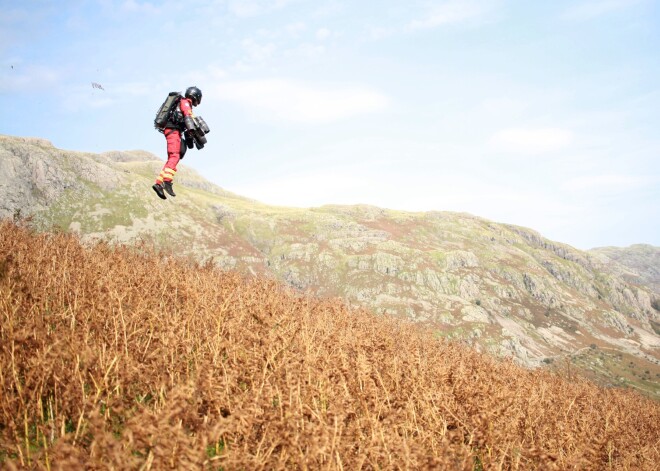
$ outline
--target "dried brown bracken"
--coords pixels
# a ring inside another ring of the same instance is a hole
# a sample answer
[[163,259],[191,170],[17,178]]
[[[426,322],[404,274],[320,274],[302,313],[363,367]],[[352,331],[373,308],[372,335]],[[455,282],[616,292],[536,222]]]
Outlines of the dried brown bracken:
[[660,460],[660,405],[633,392],[599,387],[580,379],[569,380],[546,372],[525,370],[508,361],[500,361],[437,338],[405,322],[350,308],[338,301],[309,298],[266,278],[251,278],[163,256],[148,250],[101,244],[85,247],[76,237],[63,233],[39,234],[7,221],[0,223],[0,467],[39,469],[469,469],[654,469]]

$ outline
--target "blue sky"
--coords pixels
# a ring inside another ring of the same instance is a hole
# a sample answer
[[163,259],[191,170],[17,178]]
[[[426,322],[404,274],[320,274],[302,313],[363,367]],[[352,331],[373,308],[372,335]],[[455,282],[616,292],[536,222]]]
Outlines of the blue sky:
[[4,112],[0,133],[48,138],[59,148],[88,151],[145,149],[165,158],[165,140],[152,126],[154,114],[167,93],[197,84],[205,95],[196,112],[212,127],[205,150],[189,152],[183,162],[223,188],[271,204],[303,207],[360,203],[411,211],[444,210],[466,212],[492,220],[530,227],[546,237],[584,249],[605,245],[624,246],[636,243],[660,244],[660,0],[585,0],[565,1],[493,0],[325,1],[299,0],[195,1],[81,0],[0,2],[0,104]]

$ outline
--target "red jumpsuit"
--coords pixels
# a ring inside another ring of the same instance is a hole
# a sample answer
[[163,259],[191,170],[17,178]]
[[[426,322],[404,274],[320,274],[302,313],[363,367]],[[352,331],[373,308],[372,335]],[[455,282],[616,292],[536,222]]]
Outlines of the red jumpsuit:
[[[156,184],[162,184],[163,181],[170,182],[172,181],[177,170],[177,164],[179,163],[181,156],[181,130],[176,128],[171,128],[167,127],[164,132],[167,142],[167,150],[168,158],[162,170],[156,179]],[[184,117],[193,115],[192,108],[193,110],[192,102],[190,99],[182,98],[179,103],[179,107]]]

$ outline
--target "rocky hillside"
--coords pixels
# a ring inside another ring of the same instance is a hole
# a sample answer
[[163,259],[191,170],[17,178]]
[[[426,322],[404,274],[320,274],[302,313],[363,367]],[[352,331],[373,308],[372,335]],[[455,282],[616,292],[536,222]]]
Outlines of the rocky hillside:
[[636,244],[626,248],[612,247],[602,247],[593,249],[588,252],[601,257],[602,261],[610,266],[613,271],[619,270],[621,276],[633,283],[644,285],[650,288],[660,297],[660,248],[645,244]]
[[176,178],[177,198],[163,201],[156,197],[150,187],[163,162],[151,154],[139,151],[92,154],[59,150],[44,140],[0,136],[0,217],[31,217],[36,228],[47,230],[54,228],[78,233],[83,240],[108,240],[116,243],[153,244],[166,256],[175,255],[251,273],[268,273],[301,290],[325,297],[339,297],[382,314],[408,318],[431,326],[439,336],[457,337],[481,350],[504,356],[512,355],[525,365],[579,369],[607,384],[633,386],[660,397],[659,377],[660,323],[656,293],[622,273],[623,265],[599,254],[580,251],[565,244],[549,241],[531,229],[497,223],[467,214],[443,212],[411,213],[366,206],[327,206],[305,209],[270,206],[224,191],[182,165]]

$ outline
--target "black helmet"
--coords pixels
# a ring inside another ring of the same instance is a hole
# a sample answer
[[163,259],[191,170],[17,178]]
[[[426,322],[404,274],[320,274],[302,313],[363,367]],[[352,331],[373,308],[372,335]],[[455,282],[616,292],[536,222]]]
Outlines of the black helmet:
[[202,93],[200,89],[195,86],[192,86],[187,89],[185,93],[185,98],[190,99],[192,102],[194,106],[196,106],[200,104],[202,99]]

